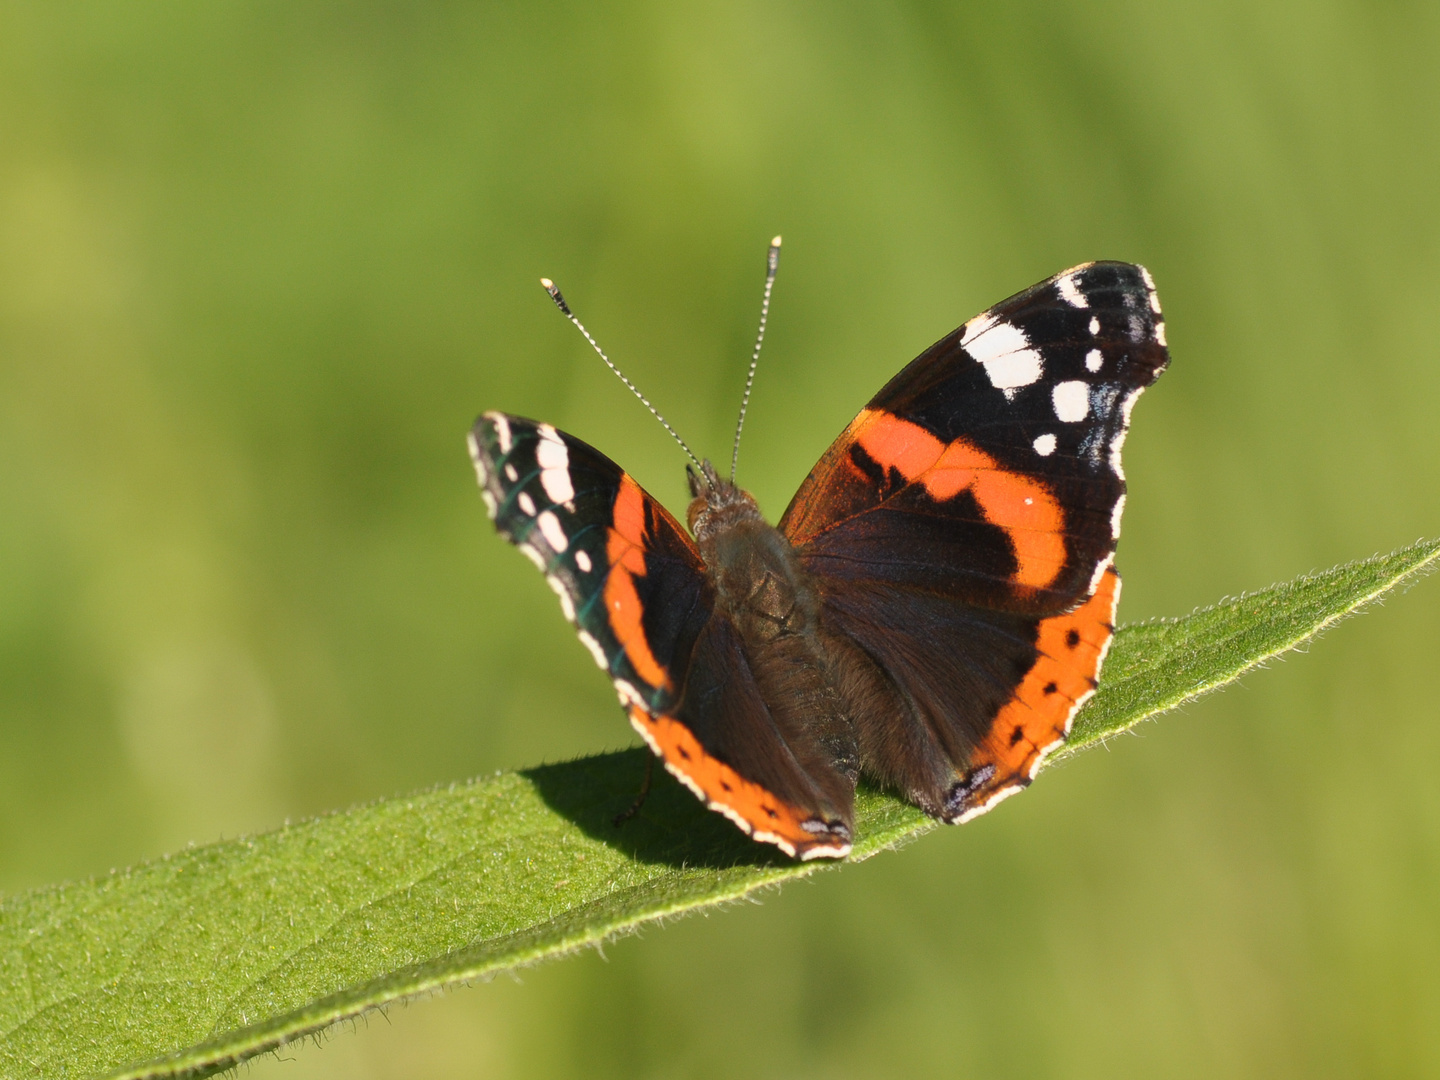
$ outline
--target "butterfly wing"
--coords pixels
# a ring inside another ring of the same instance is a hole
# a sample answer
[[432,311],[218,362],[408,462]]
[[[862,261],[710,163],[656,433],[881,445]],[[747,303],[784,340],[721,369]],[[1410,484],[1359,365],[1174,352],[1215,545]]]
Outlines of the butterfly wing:
[[542,571],[584,646],[610,678],[633,725],[668,768],[713,810],[723,813],[751,835],[803,858],[845,855],[850,847],[848,807],[827,796],[802,769],[762,699],[730,620],[715,612],[714,589],[693,541],[663,506],[609,458],[582,441],[545,424],[494,411],[481,416],[470,433],[469,445],[485,505],[498,530]]
[[1092,691],[1112,633],[1120,581],[1111,566],[1126,492],[1120,454],[1134,402],[1168,364],[1163,322],[1152,281],[1139,265],[1101,262],[1077,267],[1028,289],[971,320],[926,351],[888,383],[833,444],[798,491],[779,524],[820,586],[827,624],[859,645],[892,680],[904,705],[901,724],[880,710],[859,719],[864,766],[946,821],[966,820],[1029,783],[1046,755],[1063,743],[1074,714]]
[[659,711],[672,706],[679,696],[674,672],[682,670],[712,607],[697,551],[672,518],[613,462],[588,445],[547,425],[500,413],[487,413],[478,420],[470,435],[470,447],[485,504],[499,532],[541,570],[585,647],[613,682],[623,705]]

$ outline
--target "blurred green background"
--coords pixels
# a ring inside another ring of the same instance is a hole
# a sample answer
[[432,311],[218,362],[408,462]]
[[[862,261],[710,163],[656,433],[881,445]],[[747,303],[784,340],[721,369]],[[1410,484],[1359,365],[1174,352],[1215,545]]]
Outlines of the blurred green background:
[[[674,509],[683,509],[683,457],[553,309],[535,279],[552,275],[604,345],[700,453],[725,455],[757,313],[766,240],[787,241],[740,473],[772,516],[856,409],[913,354],[982,308],[1064,267],[1096,257],[1144,261],[1159,282],[1175,364],[1137,410],[1128,453],[1124,620],[1163,615],[1439,532],[1440,4],[1180,2],[446,4],[404,3],[0,4],[0,888],[9,893],[418,786],[630,744],[633,736],[540,578],[487,525],[462,442],[476,412],[494,407],[546,419],[605,449]],[[990,817],[725,913],[689,920],[574,959],[377,1015],[250,1069],[256,1078],[590,1076],[1440,1076],[1440,711],[1435,690],[1440,584],[1432,582],[1232,690],[1067,765]]]

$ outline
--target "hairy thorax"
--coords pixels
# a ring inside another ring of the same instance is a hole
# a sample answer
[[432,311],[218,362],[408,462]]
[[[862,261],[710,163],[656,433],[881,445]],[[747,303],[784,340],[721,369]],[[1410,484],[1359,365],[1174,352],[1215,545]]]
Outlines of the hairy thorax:
[[690,526],[717,589],[717,604],[734,622],[747,644],[771,643],[793,635],[805,635],[816,630],[819,602],[792,546],[779,531],[764,520],[752,495],[711,474],[689,509]]

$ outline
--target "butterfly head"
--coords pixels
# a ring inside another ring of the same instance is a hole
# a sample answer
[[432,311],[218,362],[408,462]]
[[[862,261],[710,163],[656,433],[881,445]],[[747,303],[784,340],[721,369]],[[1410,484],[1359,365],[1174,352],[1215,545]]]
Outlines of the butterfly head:
[[687,465],[687,474],[693,499],[687,511],[687,520],[692,533],[698,542],[702,543],[719,531],[731,528],[743,521],[763,519],[753,497],[729,480],[719,476],[710,461],[706,458],[701,464],[699,472]]

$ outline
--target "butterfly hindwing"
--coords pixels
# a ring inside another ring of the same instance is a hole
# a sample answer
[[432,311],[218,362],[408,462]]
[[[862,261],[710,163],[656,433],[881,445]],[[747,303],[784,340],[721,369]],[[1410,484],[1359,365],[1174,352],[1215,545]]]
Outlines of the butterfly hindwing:
[[631,722],[672,772],[712,809],[723,813],[755,839],[774,844],[790,855],[804,859],[844,856],[851,848],[855,776],[841,774],[806,732],[782,727],[775,702],[765,696],[732,622],[720,614],[710,620],[698,641],[679,706],[662,714],[631,710]]
[[494,411],[481,416],[470,433],[469,445],[485,505],[498,530],[541,570],[595,662],[609,675],[633,725],[670,771],[715,810],[723,813],[747,832],[801,858],[845,855],[849,849],[848,800],[828,798],[796,763],[794,747],[787,743],[761,697],[729,620],[715,611],[713,586],[692,540],[673,517],[614,462],[582,441],[545,424]]
[[969,756],[962,786],[950,794],[955,823],[963,822],[993,807],[1000,800],[1030,784],[1046,757],[1064,744],[1076,713],[1095,691],[1101,666],[1113,638],[1120,588],[1120,577],[1107,563],[1093,595],[1073,611],[1043,619],[1036,624],[1034,660]]
[[[1062,744],[1074,714],[1093,690],[1112,631],[1119,581],[1111,566],[1126,491],[1120,453],[1134,401],[1168,364],[1163,322],[1149,273],[1130,263],[1091,263],[1055,276],[974,318],[923,353],[885,386],[825,454],[800,489],[779,525],[820,587],[828,621],[873,657],[901,692],[907,714],[900,720],[878,715],[858,718],[865,766],[944,820],[966,820],[1029,782],[1046,755]],[[897,740],[891,726],[909,725],[908,739]]]

